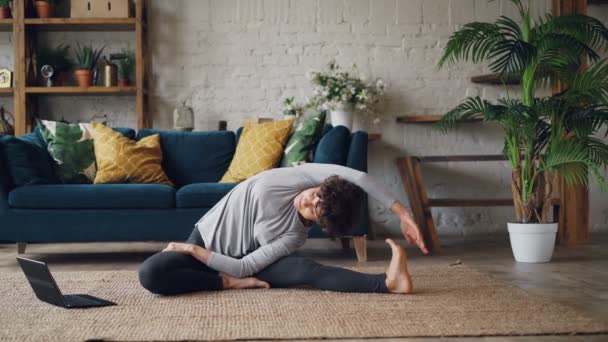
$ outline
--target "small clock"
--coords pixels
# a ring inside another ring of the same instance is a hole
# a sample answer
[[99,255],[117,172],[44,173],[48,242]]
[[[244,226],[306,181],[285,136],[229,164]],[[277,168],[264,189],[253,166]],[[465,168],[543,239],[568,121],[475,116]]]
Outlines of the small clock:
[[0,69],[0,88],[11,88],[12,86],[12,73],[10,70],[6,69]]

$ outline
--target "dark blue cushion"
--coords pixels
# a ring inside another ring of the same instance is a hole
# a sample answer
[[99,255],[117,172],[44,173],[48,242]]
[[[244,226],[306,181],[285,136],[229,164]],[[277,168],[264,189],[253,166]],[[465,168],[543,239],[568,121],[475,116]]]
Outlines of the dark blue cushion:
[[341,165],[346,165],[350,141],[350,132],[345,126],[337,126],[327,131],[320,140],[316,147],[313,159],[313,163],[325,163]]
[[236,145],[234,132],[228,131],[191,132],[163,131],[148,129],[138,131],[137,140],[155,134],[160,134],[163,157],[162,165],[165,172],[177,187],[195,183],[218,182],[227,170],[234,154]]
[[41,184],[55,184],[59,182],[54,170],[54,163],[50,155],[46,149],[41,146],[35,134],[31,133],[20,137],[10,136],[4,136],[0,138],[0,158],[3,158],[4,162],[10,175],[12,186],[16,187]]
[[185,186],[177,191],[176,196],[176,208],[208,208],[212,207],[231,190],[235,187],[237,183],[199,183],[195,184],[192,184]]
[[175,190],[167,185],[154,184],[59,184],[57,185],[41,185],[17,188],[10,192],[8,200],[10,207],[26,209],[115,209],[148,209],[175,208]]
[[135,140],[136,136],[136,133],[134,129],[130,128],[118,127],[114,127],[116,128],[111,128],[115,131],[120,133],[124,136],[132,140]]
[[236,134],[236,143],[238,147],[238,143],[242,134],[244,127],[241,127],[237,129]]

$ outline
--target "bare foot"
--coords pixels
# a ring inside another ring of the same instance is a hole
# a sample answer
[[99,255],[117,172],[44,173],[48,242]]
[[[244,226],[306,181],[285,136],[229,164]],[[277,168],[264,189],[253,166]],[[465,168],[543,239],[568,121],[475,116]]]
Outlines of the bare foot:
[[241,278],[232,277],[225,274],[220,274],[223,282],[223,286],[225,290],[232,289],[245,289],[262,288],[269,289],[270,285],[266,282],[265,282],[253,277]]
[[389,291],[392,293],[408,294],[413,292],[413,284],[407,268],[407,255],[405,249],[391,239],[386,239],[386,241],[390,246],[392,250],[392,256],[390,264],[386,272],[387,277],[386,280],[386,285]]

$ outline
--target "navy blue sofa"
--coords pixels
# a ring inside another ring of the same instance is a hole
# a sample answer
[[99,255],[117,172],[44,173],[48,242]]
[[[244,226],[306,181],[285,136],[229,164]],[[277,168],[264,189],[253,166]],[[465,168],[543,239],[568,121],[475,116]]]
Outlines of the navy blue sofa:
[[[19,242],[20,252],[24,252],[26,243],[132,241],[176,241],[185,240],[193,229],[195,223],[236,184],[217,183],[230,165],[242,128],[235,133],[230,131],[190,132],[160,131],[149,129],[140,130],[136,136],[133,130],[122,133],[137,139],[156,133],[160,133],[163,152],[163,168],[176,187],[154,184],[110,184],[104,185],[82,184],[59,184],[13,187],[4,156],[0,155],[0,241]],[[333,127],[325,125],[321,139],[315,148],[313,162],[345,165],[361,171],[367,171],[367,155],[368,137],[366,132],[356,132],[352,134],[343,126]],[[369,217],[366,198],[362,206],[362,220],[353,232],[353,236],[367,236]],[[318,226],[311,230],[311,237],[325,237]],[[40,135],[34,132],[27,135],[29,139],[37,139],[42,144]]]

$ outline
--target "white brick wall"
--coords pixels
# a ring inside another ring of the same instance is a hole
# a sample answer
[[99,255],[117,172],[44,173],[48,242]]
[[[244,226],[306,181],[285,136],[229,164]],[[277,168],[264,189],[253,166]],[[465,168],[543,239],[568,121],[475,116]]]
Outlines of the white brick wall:
[[[395,124],[394,117],[406,114],[441,113],[459,103],[465,96],[478,95],[493,99],[506,93],[500,87],[485,87],[469,83],[469,76],[485,72],[484,67],[462,64],[450,69],[436,70],[435,65],[450,34],[462,24],[473,20],[492,21],[500,15],[517,16],[517,11],[508,0],[461,0],[150,0],[149,4],[150,32],[150,107],[155,128],[171,128],[171,114],[178,97],[186,97],[196,113],[196,130],[216,129],[218,120],[228,120],[229,129],[236,129],[245,117],[256,115],[281,118],[281,99],[295,95],[299,101],[310,95],[311,87],[303,75],[310,69],[321,68],[332,58],[343,64],[357,63],[362,71],[371,76],[384,78],[390,85],[381,124],[366,129],[383,133],[383,141],[370,145],[369,171],[406,202],[394,161],[397,156],[407,153],[425,155],[499,153],[503,147],[499,128],[483,125],[467,125],[446,135],[425,126]],[[423,168],[431,196],[508,197],[509,170],[505,163],[451,163],[433,165]],[[128,98],[64,98],[46,97],[41,106],[45,117],[87,120],[96,113],[108,113],[112,125],[135,126],[134,103]],[[454,208],[434,211],[441,234],[467,235],[492,232],[505,232],[505,222],[512,216],[509,208]],[[107,44],[110,51],[133,45],[133,33],[48,33],[42,39],[55,43],[75,40]],[[593,230],[608,231],[608,209],[600,204],[608,199],[607,195],[593,190],[591,222]],[[398,224],[385,209],[372,201],[371,212],[379,233],[398,233]],[[0,32],[0,65],[12,63],[10,34]],[[533,0],[535,15],[550,10],[550,0]],[[608,7],[590,6],[590,13],[607,21]]]

